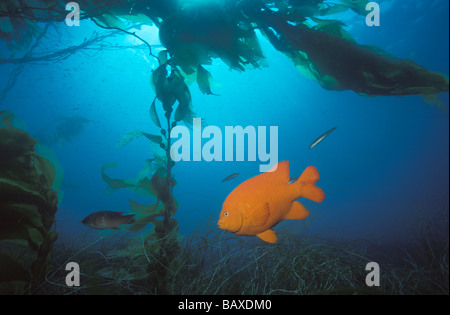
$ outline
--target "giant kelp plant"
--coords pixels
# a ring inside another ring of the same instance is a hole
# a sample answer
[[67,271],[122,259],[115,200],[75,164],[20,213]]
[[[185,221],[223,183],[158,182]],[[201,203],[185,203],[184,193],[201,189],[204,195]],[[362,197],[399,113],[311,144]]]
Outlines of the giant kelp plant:
[[[171,191],[176,183],[172,170],[175,164],[170,157],[170,133],[173,127],[182,123],[189,125],[192,121],[193,113],[191,94],[186,82],[195,78],[203,94],[212,94],[210,83],[211,73],[204,68],[217,57],[232,69],[239,71],[265,66],[265,57],[259,41],[258,33],[267,38],[274,48],[289,57],[300,72],[316,81],[325,89],[338,91],[351,90],[362,95],[378,96],[421,95],[441,106],[445,110],[445,106],[437,101],[436,94],[450,90],[447,76],[426,69],[412,61],[399,59],[376,47],[358,44],[346,30],[343,21],[329,19],[331,15],[349,10],[364,16],[367,0],[339,0],[332,2],[324,0],[239,0],[235,1],[141,0],[78,0],[81,20],[92,20],[99,28],[136,37],[158,64],[152,75],[151,83],[156,95],[155,100],[149,106],[150,119],[160,130],[160,134],[156,135],[141,131],[132,131],[119,141],[118,146],[122,147],[137,137],[145,136],[154,147],[153,156],[147,160],[137,179],[127,180],[110,178],[105,171],[117,164],[106,164],[101,171],[110,192],[117,189],[128,188],[137,193],[154,197],[157,201],[150,205],[141,205],[130,200],[130,210],[138,215],[136,223],[128,229],[138,233],[149,223],[153,223],[153,230],[145,236],[138,237],[146,256],[150,257],[145,275],[145,286],[158,294],[174,292],[168,280],[179,262],[178,223],[174,218],[178,205]],[[0,36],[12,53],[10,58],[0,58],[0,64],[15,64],[19,69],[27,63],[64,60],[74,53],[91,45],[100,50],[104,48],[101,43],[108,35],[98,35],[86,40],[80,45],[38,56],[33,50],[42,39],[50,22],[63,22],[67,15],[64,4],[71,1],[47,0],[6,0],[0,2]],[[156,25],[164,50],[155,55],[152,45],[131,31],[134,26],[143,24]],[[54,239],[44,233],[45,245]],[[20,71],[15,71],[6,92]],[[17,208],[17,214],[22,212],[29,206]],[[208,285],[203,292],[210,292]]]
[[[169,293],[167,277],[176,260],[179,247],[177,238],[178,234],[178,223],[174,218],[178,205],[171,191],[176,183],[172,174],[172,169],[175,164],[170,155],[171,141],[170,134],[173,127],[178,123],[184,121],[188,123],[192,120],[193,114],[191,107],[191,96],[188,88],[178,69],[171,64],[167,58],[160,54],[161,60],[165,61],[159,68],[154,71],[152,78],[152,84],[156,92],[156,96],[150,107],[149,118],[160,130],[160,135],[155,135],[140,131],[132,131],[126,135],[119,141],[118,146],[122,147],[137,137],[143,136],[158,146],[152,150],[155,157],[146,161],[146,165],[136,180],[111,179],[104,172],[107,168],[118,165],[114,164],[108,164],[103,167],[102,177],[112,190],[123,188],[131,188],[137,193],[156,198],[156,203],[151,205],[142,205],[130,200],[130,210],[140,216],[129,230],[135,232],[142,230],[149,223],[153,223],[154,229],[142,242],[146,255],[151,255],[153,263],[149,261],[147,282],[157,293],[164,294]],[[162,123],[156,108],[158,99],[161,104],[164,119]],[[175,114],[173,108],[176,103],[178,104]],[[150,174],[150,178],[146,175]]]
[[0,129],[0,257],[0,293],[13,293],[36,292],[37,288],[44,280],[46,273],[50,270],[53,244],[57,238],[57,233],[54,229],[55,217],[58,200],[56,191],[52,187],[56,179],[55,168],[51,162],[36,152],[35,147],[38,142],[23,130],[16,128],[11,121],[15,117],[10,111],[2,111],[0,115],[1,120]]

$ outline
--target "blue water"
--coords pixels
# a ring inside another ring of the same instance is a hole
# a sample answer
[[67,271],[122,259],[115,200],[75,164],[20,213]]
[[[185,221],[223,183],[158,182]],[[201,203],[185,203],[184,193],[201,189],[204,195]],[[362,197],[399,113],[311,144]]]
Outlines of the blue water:
[[[190,85],[195,113],[209,125],[215,125],[224,130],[225,126],[278,126],[279,160],[290,160],[291,177],[297,176],[309,165],[316,166],[321,176],[318,184],[327,194],[322,204],[304,203],[311,212],[309,232],[314,234],[339,239],[371,238],[392,240],[402,236],[407,225],[418,215],[426,217],[441,206],[448,207],[449,175],[449,116],[441,110],[428,104],[420,96],[390,97],[363,97],[349,91],[339,92],[326,91],[315,82],[302,76],[287,57],[276,51],[265,39],[260,38],[269,67],[241,72],[231,70],[218,59],[208,68],[215,82],[211,90],[220,96],[204,96],[194,82]],[[69,241],[86,234],[95,238],[100,233],[79,223],[89,213],[102,210],[129,212],[128,198],[147,204],[152,201],[122,189],[111,195],[105,195],[106,183],[102,180],[101,169],[104,164],[114,162],[120,165],[106,172],[111,178],[135,178],[152,153],[147,140],[138,138],[120,150],[114,146],[122,136],[135,129],[158,134],[158,129],[151,123],[148,111],[155,94],[150,85],[151,72],[158,66],[144,47],[139,49],[89,51],[74,54],[62,62],[27,65],[11,91],[0,105],[0,109],[10,109],[25,122],[31,136],[53,131],[63,117],[76,116],[89,120],[70,139],[48,144],[55,152],[64,170],[63,197],[56,218],[59,241]],[[396,57],[409,58],[428,69],[449,74],[448,0],[437,1],[388,1],[383,7],[380,28],[368,28],[363,18],[352,15],[345,16],[349,31],[359,43],[377,45]],[[173,192],[180,205],[176,215],[182,235],[189,235],[199,227],[216,224],[225,197],[241,182],[258,174],[260,162],[202,162],[178,162],[173,171],[177,183]],[[69,28],[63,23],[55,24],[63,39],[52,29],[40,48],[42,52],[78,44],[99,29],[89,21],[83,20],[80,27]],[[111,45],[139,45],[138,41],[131,36],[119,35],[108,39]],[[158,38],[155,29],[145,28],[136,33],[157,46]],[[314,149],[307,149],[312,141],[326,131],[337,126],[336,130]],[[1,87],[14,67],[1,65]],[[240,173],[238,178],[221,184],[222,179],[231,173]],[[448,107],[448,93],[439,95],[439,99]],[[291,227],[292,232],[303,225],[299,223]]]

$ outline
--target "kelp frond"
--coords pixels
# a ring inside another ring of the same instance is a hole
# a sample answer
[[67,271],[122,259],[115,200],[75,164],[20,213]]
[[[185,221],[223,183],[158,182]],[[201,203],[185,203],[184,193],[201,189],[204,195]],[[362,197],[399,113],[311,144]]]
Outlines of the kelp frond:
[[[409,60],[398,59],[379,50],[357,44],[345,29],[341,21],[327,17],[350,9],[360,15],[366,14],[367,0],[340,0],[334,3],[322,0],[271,0],[248,0],[236,2],[213,2],[184,5],[182,1],[166,1],[150,2],[119,0],[111,1],[93,1],[85,0],[80,3],[83,19],[90,18],[100,27],[122,31],[134,36],[138,36],[126,30],[126,21],[154,24],[158,27],[161,42],[166,49],[164,55],[152,55],[151,44],[144,42],[150,49],[150,54],[158,60],[160,67],[157,72],[160,79],[165,66],[170,62],[174,71],[168,78],[172,85],[177,85],[178,96],[172,98],[177,99],[180,105],[175,119],[188,121],[191,103],[187,87],[183,84],[178,69],[187,75],[196,73],[201,91],[206,94],[211,94],[206,73],[203,66],[210,64],[214,58],[219,58],[233,69],[243,71],[250,67],[261,67],[264,63],[264,56],[255,32],[257,28],[267,37],[275,48],[285,54],[310,77],[314,78],[324,88],[330,90],[352,90],[359,94],[388,96],[413,94],[430,96],[449,91],[449,81],[444,75],[426,69]],[[25,24],[46,20],[61,21],[63,11],[57,0],[39,1],[38,9],[29,2],[29,7],[23,7],[19,10],[15,1],[10,0],[1,6],[2,19],[18,23],[5,22],[0,37],[9,42],[14,41],[27,45],[20,30],[25,30],[33,39],[32,27]],[[167,110],[175,102],[159,88],[158,99],[162,101]],[[25,0],[21,4],[28,4]]]

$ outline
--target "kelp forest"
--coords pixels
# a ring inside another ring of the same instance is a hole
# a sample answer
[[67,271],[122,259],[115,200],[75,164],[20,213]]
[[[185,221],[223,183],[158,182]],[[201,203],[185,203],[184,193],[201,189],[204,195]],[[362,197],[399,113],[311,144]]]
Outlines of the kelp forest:
[[[383,274],[385,286],[369,292],[367,287],[355,283],[364,283],[365,272],[353,266],[371,261],[366,255],[370,242],[338,244],[318,239],[288,237],[280,242],[284,246],[271,246],[230,236],[232,242],[225,245],[212,226],[184,239],[179,235],[179,223],[175,218],[179,204],[173,193],[176,184],[177,167],[171,156],[171,131],[175,126],[182,125],[191,128],[197,113],[190,89],[196,83],[202,93],[212,98],[219,98],[213,87],[214,67],[207,68],[218,58],[233,71],[246,75],[246,70],[265,67],[266,61],[260,42],[261,35],[278,51],[290,59],[299,73],[313,80],[327,91],[352,91],[362,97],[420,95],[429,103],[447,111],[437,95],[450,89],[447,75],[429,70],[409,59],[400,59],[375,46],[359,44],[346,29],[343,22],[329,17],[350,10],[364,19],[368,0],[248,0],[226,1],[128,0],[78,0],[80,22],[92,21],[98,31],[78,45],[47,52],[37,49],[45,41],[46,33],[60,23],[64,23],[69,12],[65,5],[71,1],[48,0],[5,0],[0,2],[0,36],[9,54],[0,56],[0,66],[10,64],[14,69],[0,95],[0,103],[13,88],[26,66],[61,62],[78,53],[102,50],[120,50],[128,47],[109,44],[108,38],[115,36],[130,36],[135,38],[139,48],[158,64],[156,68],[145,70],[152,74],[147,89],[153,89],[155,97],[147,104],[148,111],[140,114],[148,121],[149,130],[133,130],[118,140],[117,147],[126,150],[128,144],[138,138],[145,139],[152,150],[137,178],[116,178],[110,173],[113,168],[120,168],[112,156],[99,171],[111,194],[123,188],[153,200],[152,204],[142,204],[129,199],[130,211],[136,218],[126,229],[133,237],[123,240],[115,234],[87,245],[80,239],[71,246],[54,245],[59,236],[55,222],[63,172],[55,155],[46,146],[26,132],[19,117],[15,116],[14,109],[0,111],[0,293],[27,294],[364,294],[412,294],[436,292],[448,295],[448,245],[423,242],[424,233],[441,233],[430,230],[426,222],[418,226],[416,240],[431,271],[423,272],[412,256],[405,263],[408,271],[401,272],[395,268]],[[73,289],[63,283],[67,272],[63,267],[70,261],[89,262],[89,268],[83,270],[83,286]],[[156,47],[132,31],[143,25],[152,25],[158,27],[161,46]],[[402,284],[412,277],[420,277],[427,283],[422,287],[406,287]],[[76,127],[81,130],[88,121],[79,121]],[[285,279],[283,285],[276,286],[275,278]],[[303,273],[306,268],[317,268],[316,272]],[[447,286],[440,285],[446,276]],[[160,133],[150,133],[156,127]]]

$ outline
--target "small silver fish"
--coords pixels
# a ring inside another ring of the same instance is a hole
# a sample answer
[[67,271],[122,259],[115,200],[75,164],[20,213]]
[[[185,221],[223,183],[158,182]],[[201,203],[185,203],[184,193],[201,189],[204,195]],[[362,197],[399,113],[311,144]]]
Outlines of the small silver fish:
[[310,144],[309,149],[311,149],[313,148],[322,141],[336,129],[338,128],[336,127],[335,127],[330,130],[326,132],[313,141],[311,145]]
[[226,177],[221,181],[222,183],[226,181],[228,181],[237,177],[238,175],[239,177],[239,173],[234,173]]
[[119,225],[124,224],[130,224],[135,222],[135,215],[133,214],[129,215],[125,215],[121,212],[111,211],[99,211],[89,215],[81,221],[85,225],[94,229],[119,229]]

